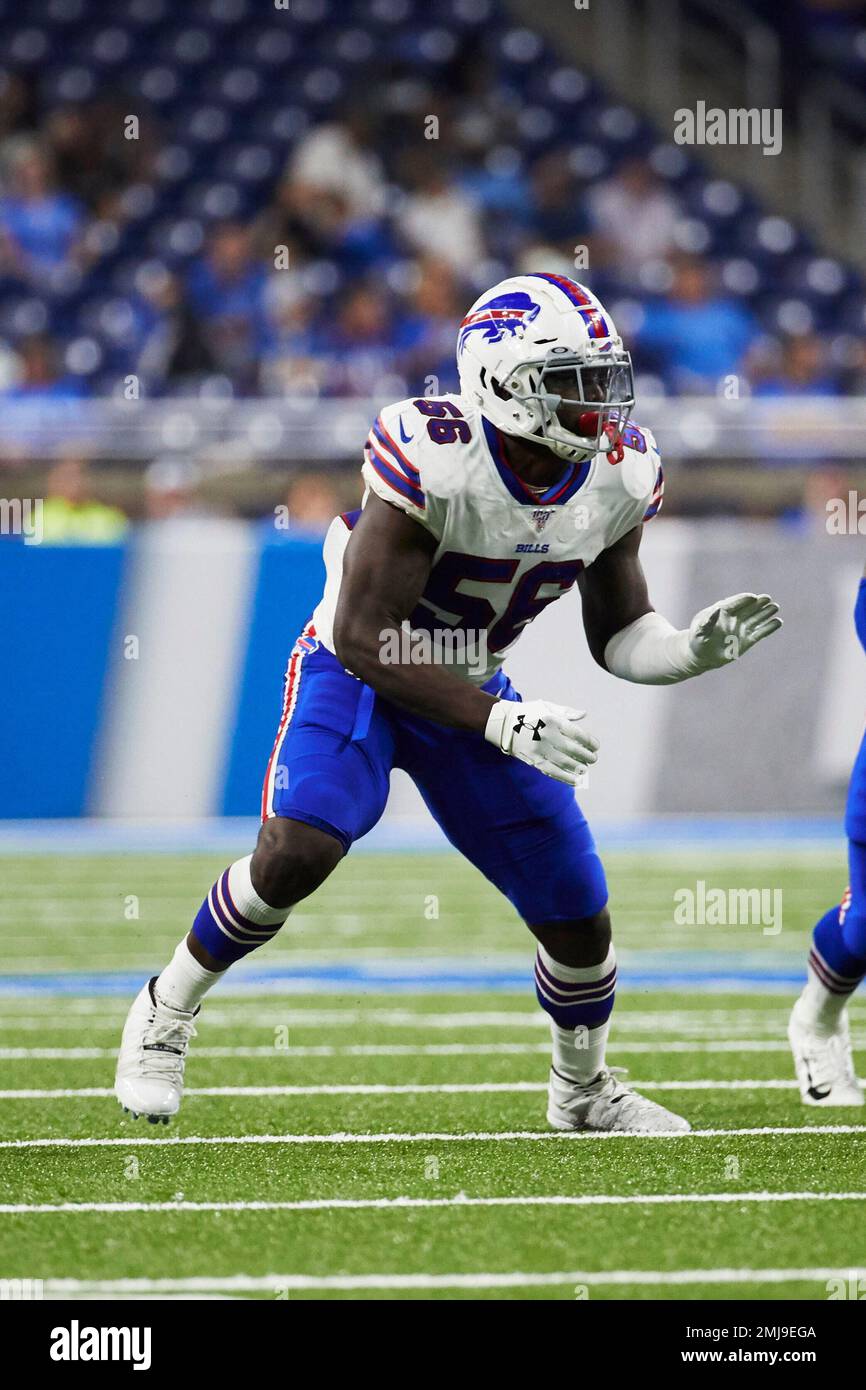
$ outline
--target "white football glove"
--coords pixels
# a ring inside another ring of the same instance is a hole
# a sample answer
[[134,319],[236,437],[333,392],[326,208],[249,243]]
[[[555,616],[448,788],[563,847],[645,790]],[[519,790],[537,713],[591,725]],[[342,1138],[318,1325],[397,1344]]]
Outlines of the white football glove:
[[523,702],[499,700],[493,705],[484,732],[485,738],[505,753],[536,767],[546,775],[564,783],[575,785],[583,769],[597,762],[598,741],[578,726],[586,713],[542,700]]
[[700,671],[722,667],[743,655],[760,641],[782,627],[782,620],[778,617],[779,607],[769,596],[741,593],[719,601],[696,614],[689,627],[688,642],[692,657]]

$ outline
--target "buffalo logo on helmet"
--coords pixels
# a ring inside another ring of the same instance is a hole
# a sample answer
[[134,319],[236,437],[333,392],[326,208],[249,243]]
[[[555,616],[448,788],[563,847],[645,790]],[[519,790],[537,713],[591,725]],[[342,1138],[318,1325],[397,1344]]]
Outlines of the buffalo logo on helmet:
[[513,337],[521,335],[527,324],[533,322],[542,308],[524,292],[511,292],[494,298],[467,315],[461,322],[458,344],[458,352],[462,351],[470,334],[481,331],[484,342],[493,343],[501,341],[507,334]]

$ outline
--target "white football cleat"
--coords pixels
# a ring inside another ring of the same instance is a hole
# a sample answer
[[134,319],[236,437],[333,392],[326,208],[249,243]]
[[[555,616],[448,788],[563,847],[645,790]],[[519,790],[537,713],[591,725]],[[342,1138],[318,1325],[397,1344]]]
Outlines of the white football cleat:
[[115,1093],[122,1107],[136,1118],[143,1114],[152,1123],[167,1122],[178,1111],[183,1093],[184,1067],[190,1041],[195,1035],[193,1020],[198,1011],[189,1013],[169,1008],[155,997],[155,976],[141,990],[131,1006],[123,1031],[115,1078]]
[[802,1014],[802,998],[795,1003],[788,1023],[788,1036],[794,1058],[795,1068],[802,1101],[805,1105],[831,1107],[851,1107],[864,1105],[864,1094],[855,1074],[847,1010],[840,1014],[838,1027],[832,1034],[817,1030],[813,1023],[804,1021]]
[[614,1072],[622,1069],[604,1069],[592,1084],[581,1086],[561,1076],[552,1067],[550,1075],[547,1119],[552,1127],[563,1130],[623,1131],[653,1133],[679,1133],[691,1131],[691,1125],[688,1121],[634,1091],[617,1078]]

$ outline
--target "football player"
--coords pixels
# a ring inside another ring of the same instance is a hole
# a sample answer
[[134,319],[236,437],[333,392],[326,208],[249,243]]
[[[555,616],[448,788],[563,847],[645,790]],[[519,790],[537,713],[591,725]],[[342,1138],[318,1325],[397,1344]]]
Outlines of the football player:
[[[537,941],[535,980],[539,1004],[550,1015],[553,1053],[547,1116],[557,1129],[684,1131],[689,1123],[624,1085],[604,1064],[616,977],[604,871],[573,788],[598,752],[581,710],[518,694],[503,668],[503,658],[530,621],[576,583],[581,593],[584,629],[594,660],[620,679],[651,684],[675,683],[732,662],[781,626],[777,605],[766,595],[739,593],[700,611],[685,630],[676,630],[650,603],[639,557],[642,526],[662,505],[663,474],[654,438],[630,420],[634,398],[631,360],[606,309],[586,288],[561,275],[540,273],[510,277],[480,297],[459,326],[457,349],[461,394],[401,401],[383,408],[368,434],[362,471],[366,487],[362,509],[334,519],[325,542],[327,577],[323,597],[290,653],[276,738],[264,783],[261,827],[255,851],[224,870],[165,970],[142,988],[127,1018],[117,1070],[116,1095],[130,1112],[166,1122],[181,1103],[184,1060],[202,998],[230,965],[275,936],[293,907],[313,892],[384,812],[392,767],[406,769],[450,842],[507,896]],[[428,638],[427,654],[402,643],[408,636]]]
[[[849,785],[846,814],[850,882],[840,904],[827,911],[814,928],[812,948],[807,962],[807,983],[792,1011],[788,1030],[802,1102],[814,1106],[863,1106],[865,1096],[855,1074],[846,1005],[848,999],[866,975],[866,737],[864,733]],[[855,625],[861,643],[866,650],[866,574],[860,582],[855,608]]]

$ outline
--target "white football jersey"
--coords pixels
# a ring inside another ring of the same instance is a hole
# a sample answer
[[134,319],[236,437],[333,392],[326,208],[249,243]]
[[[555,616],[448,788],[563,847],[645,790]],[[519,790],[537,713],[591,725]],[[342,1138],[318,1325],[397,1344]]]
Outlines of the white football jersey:
[[[466,635],[445,648],[454,673],[481,686],[498,671],[504,655],[535,616],[574,585],[581,570],[638,524],[658,512],[663,494],[663,473],[652,433],[631,424],[625,429],[623,458],[615,464],[603,453],[569,467],[557,483],[538,494],[528,488],[507,464],[498,432],[476,407],[455,394],[439,398],[406,400],[387,406],[375,421],[366,442],[363,469],[366,490],[401,508],[435,536],[437,547],[430,576],[406,631]],[[324,546],[327,577],[324,595],[312,618],[317,638],[333,652],[333,624],[342,576],[343,555],[358,514],[348,513],[332,522]]]

